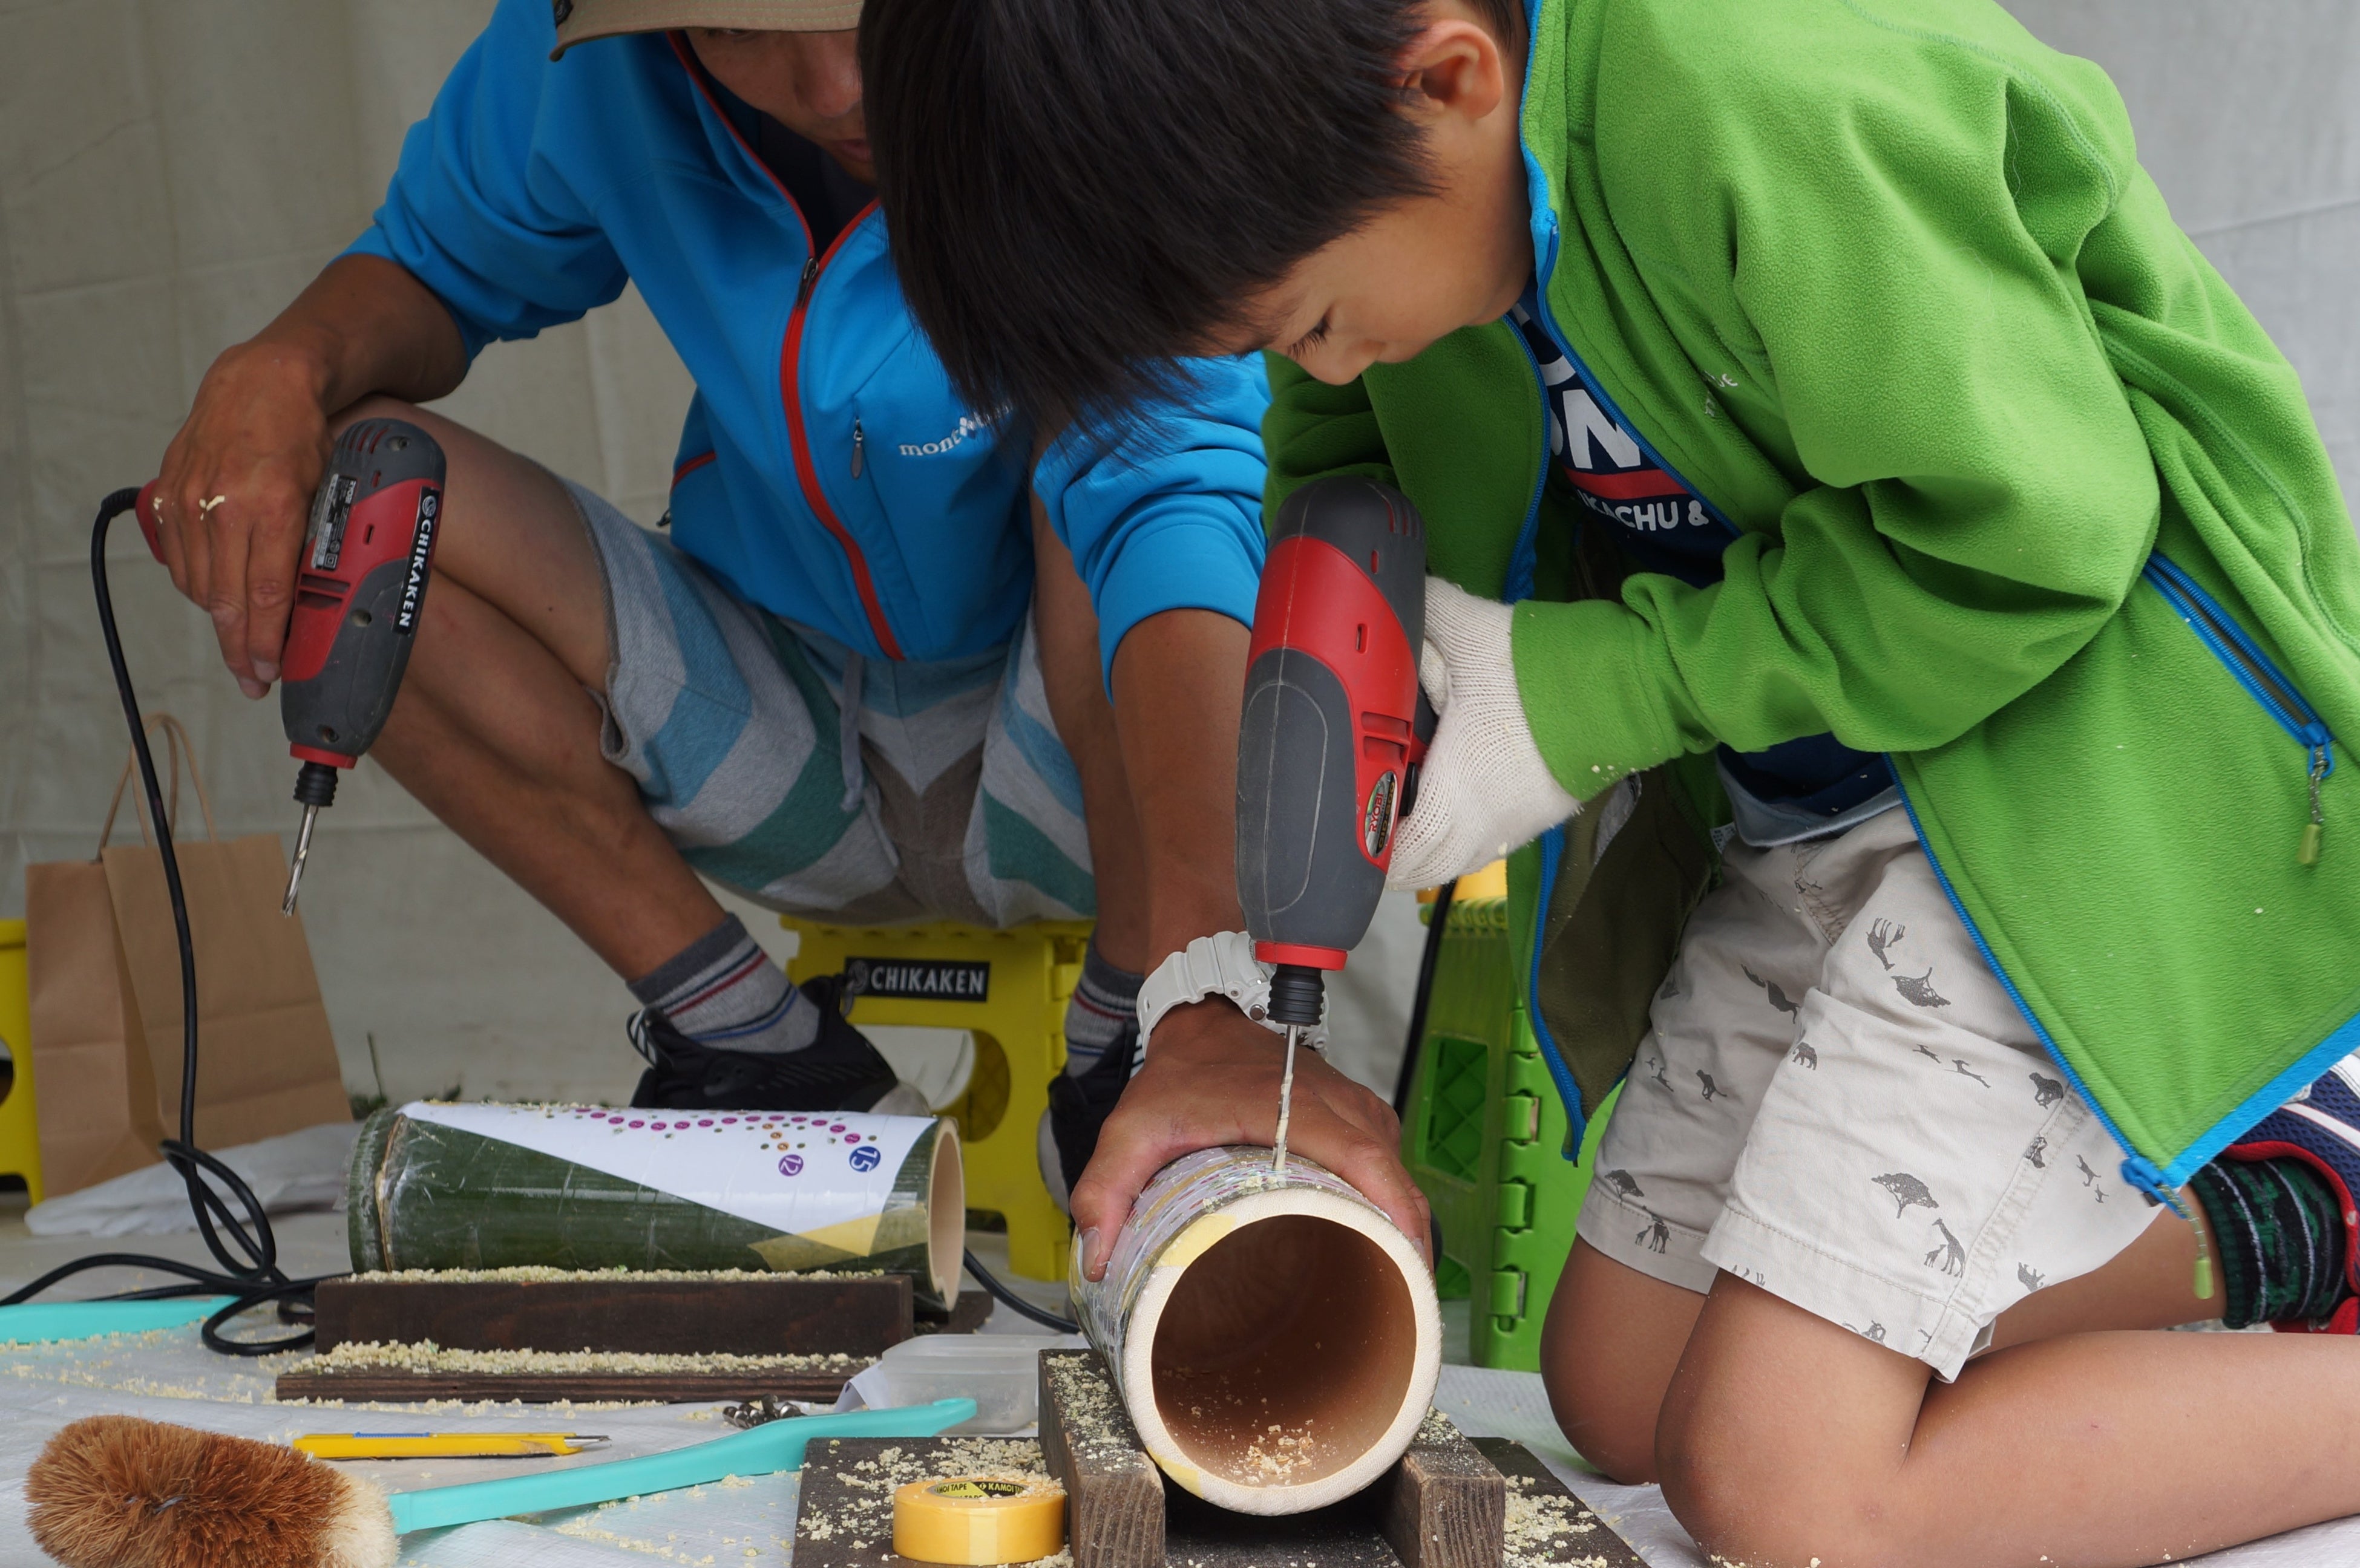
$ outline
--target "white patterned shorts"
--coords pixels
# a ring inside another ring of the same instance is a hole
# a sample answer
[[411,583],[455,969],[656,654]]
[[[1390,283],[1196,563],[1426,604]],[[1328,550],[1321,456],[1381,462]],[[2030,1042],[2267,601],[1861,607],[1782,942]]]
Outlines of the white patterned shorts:
[[2105,1129],[2049,1059],[1949,902],[1903,811],[1896,809],[1834,837],[1772,848],[1729,845],[1722,883],[1694,914],[1602,1142],[1578,1233],[1597,1250],[1654,1278],[1701,1293],[1722,1270],[1928,1365],[1948,1379],[1987,1341],[1995,1317],[2035,1290],[2096,1269],[2127,1247],[2161,1211],[2118,1178],[2121,1155]]

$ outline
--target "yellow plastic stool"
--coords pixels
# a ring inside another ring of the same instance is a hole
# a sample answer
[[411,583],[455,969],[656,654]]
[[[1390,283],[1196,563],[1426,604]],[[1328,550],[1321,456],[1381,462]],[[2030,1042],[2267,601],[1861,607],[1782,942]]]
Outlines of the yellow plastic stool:
[[0,1105],[0,1175],[17,1174],[27,1181],[32,1202],[41,1202],[43,1193],[37,1131],[29,1029],[29,1002],[24,920],[0,920],[0,1043],[5,1046],[12,1075]]
[[1041,922],[1004,931],[949,923],[884,929],[840,927],[781,917],[781,924],[799,934],[800,946],[787,971],[796,984],[814,976],[846,972],[855,996],[849,1020],[854,1024],[933,1027],[973,1031],[977,1050],[968,1092],[946,1111],[961,1127],[968,1207],[999,1214],[1006,1222],[1011,1269],[1030,1279],[1060,1280],[1065,1277],[1070,1226],[1042,1182],[1036,1155],[1037,1124],[1047,1107],[1047,1085],[1065,1064],[1064,1020],[1092,927],[1089,922]]

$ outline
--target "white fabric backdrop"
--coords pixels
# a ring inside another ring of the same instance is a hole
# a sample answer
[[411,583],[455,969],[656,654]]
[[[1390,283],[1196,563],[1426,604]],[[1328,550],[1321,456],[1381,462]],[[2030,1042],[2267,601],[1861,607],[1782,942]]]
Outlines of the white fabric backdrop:
[[[362,226],[392,165],[401,135],[489,9],[488,0],[0,0],[0,916],[20,913],[25,863],[87,855],[125,745],[91,607],[84,560],[90,511],[107,489],[148,479],[212,355],[257,327]],[[2124,88],[2151,167],[2180,215],[2300,367],[2350,494],[2360,477],[2360,7],[2341,0],[2014,0],[2037,33],[2108,65]],[[637,1067],[619,1038],[628,994],[561,928],[366,764],[327,820],[306,882],[305,914],[349,1083],[366,1087],[370,1034],[396,1098],[463,1083],[470,1096],[618,1095]],[[687,387],[684,375],[634,296],[579,324],[487,352],[445,410],[565,474],[595,485],[643,522],[659,514]],[[246,703],[219,667],[203,617],[175,596],[125,526],[115,592],[145,700],[177,710],[193,729],[224,832],[290,831],[291,777],[274,702]],[[1356,973],[1363,1073],[1387,1083],[1418,929],[1396,902]]]

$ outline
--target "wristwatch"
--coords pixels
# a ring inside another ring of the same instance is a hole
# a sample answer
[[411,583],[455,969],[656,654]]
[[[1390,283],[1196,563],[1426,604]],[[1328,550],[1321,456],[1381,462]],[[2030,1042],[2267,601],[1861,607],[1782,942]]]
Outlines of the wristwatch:
[[[1156,1023],[1173,1008],[1216,996],[1225,996],[1251,1019],[1281,1035],[1286,1027],[1266,1017],[1272,969],[1254,956],[1252,938],[1243,931],[1225,931],[1193,940],[1185,949],[1171,953],[1142,985],[1137,1002],[1142,1060]],[[1301,1040],[1316,1049],[1324,1049],[1328,1039],[1324,998],[1322,1021],[1305,1032]]]

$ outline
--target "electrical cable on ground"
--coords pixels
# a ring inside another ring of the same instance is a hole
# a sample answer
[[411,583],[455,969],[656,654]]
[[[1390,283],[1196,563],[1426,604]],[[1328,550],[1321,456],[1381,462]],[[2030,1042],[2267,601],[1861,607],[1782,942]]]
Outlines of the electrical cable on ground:
[[998,1301],[1029,1320],[1060,1333],[1077,1334],[1081,1332],[1078,1323],[1025,1301],[980,1265],[974,1251],[970,1248],[964,1252],[964,1268]]
[[[164,1160],[182,1177],[200,1232],[221,1270],[211,1270],[173,1258],[130,1253],[96,1253],[61,1265],[0,1300],[0,1305],[20,1304],[65,1279],[100,1268],[137,1268],[181,1276],[188,1282],[120,1293],[112,1300],[148,1300],[202,1294],[227,1294],[233,1299],[201,1325],[203,1343],[217,1353],[253,1357],[301,1348],[314,1341],[311,1330],[269,1341],[235,1341],[219,1333],[224,1323],[255,1306],[277,1301],[281,1322],[297,1322],[320,1278],[290,1278],[278,1266],[277,1243],[263,1205],[234,1169],[197,1147],[194,1131],[199,1016],[191,929],[164,799],[121,643],[109,586],[104,550],[112,522],[137,504],[139,491],[128,488],[112,492],[101,504],[92,530],[91,565],[100,624],[115,685],[126,718],[172,909],[181,976],[182,1068],[178,1134],[159,1145]],[[244,1212],[243,1223],[206,1179],[218,1181]]]

